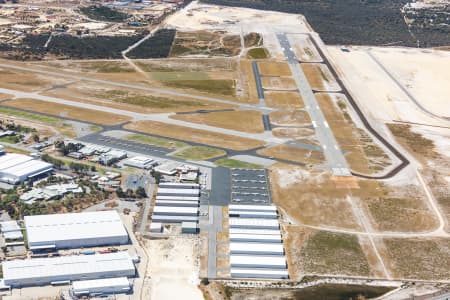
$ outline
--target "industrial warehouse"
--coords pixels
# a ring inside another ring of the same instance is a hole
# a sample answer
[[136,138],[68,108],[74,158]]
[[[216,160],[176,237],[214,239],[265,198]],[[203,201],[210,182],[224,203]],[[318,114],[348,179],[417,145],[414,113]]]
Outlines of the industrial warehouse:
[[128,234],[117,212],[115,211],[102,211],[98,212],[73,213],[65,214],[25,216],[24,221],[28,239],[28,243],[30,250],[35,251],[56,249],[89,247],[107,245],[121,245],[129,243],[129,239]]
[[234,278],[254,278],[277,279],[284,279],[289,278],[281,233],[277,217],[277,211],[275,206],[251,205],[242,205],[232,204],[228,206],[229,222],[230,276]]
[[49,174],[53,171],[53,165],[33,158],[29,156],[20,154],[12,153],[4,153],[2,147],[0,150],[0,182],[1,182],[13,185],[47,176]]
[[4,285],[14,288],[18,288],[22,287],[55,284],[77,280],[83,280],[104,278],[127,277],[134,277],[136,272],[132,257],[126,252],[119,252],[115,253],[87,255],[79,255],[44,258],[36,258],[20,260],[3,261],[3,273]]

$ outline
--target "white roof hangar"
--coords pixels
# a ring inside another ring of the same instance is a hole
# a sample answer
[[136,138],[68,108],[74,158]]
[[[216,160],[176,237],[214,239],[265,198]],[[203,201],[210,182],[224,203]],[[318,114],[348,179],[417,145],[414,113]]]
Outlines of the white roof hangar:
[[0,181],[11,184],[16,184],[38,176],[43,174],[50,173],[53,169],[53,165],[42,161],[36,160],[29,156],[19,154],[11,153],[6,153],[0,157]]
[[253,268],[261,269],[259,268],[266,269],[283,269],[283,270],[287,269],[287,265],[286,260],[284,256],[272,256],[250,255],[230,255],[230,264],[231,268],[244,268],[255,269]]
[[229,218],[229,224],[230,228],[256,229],[261,229],[278,230],[279,228],[279,224],[277,219],[272,219],[242,218],[231,218],[233,217]]
[[173,188],[158,188],[157,196],[181,196],[188,197],[199,196],[200,194],[200,189],[191,189]]
[[103,294],[110,294],[125,293],[131,291],[131,285],[127,277],[119,277],[117,278],[96,279],[90,280],[86,280],[76,281],[72,282],[73,292],[76,295],[80,295]]
[[230,273],[233,278],[254,278],[277,279],[288,279],[289,277],[288,271],[279,269],[280,270],[262,269],[251,269],[243,268],[245,269],[235,268],[231,268]]
[[31,250],[35,250],[47,248],[76,248],[106,245],[114,245],[129,244],[129,239],[128,234],[117,212],[115,211],[102,211],[98,212],[73,213],[65,214],[44,215],[30,216],[25,216],[24,218],[28,239],[28,243]]
[[2,263],[4,283],[14,288],[26,286],[47,285],[55,282],[117,277],[135,277],[135,267],[132,259],[127,252],[115,252],[117,253],[87,255],[54,257],[48,258],[34,258],[30,259],[5,261]]
[[279,256],[284,256],[284,249],[282,243],[262,243],[230,242],[230,252],[232,255],[235,254],[262,255]]

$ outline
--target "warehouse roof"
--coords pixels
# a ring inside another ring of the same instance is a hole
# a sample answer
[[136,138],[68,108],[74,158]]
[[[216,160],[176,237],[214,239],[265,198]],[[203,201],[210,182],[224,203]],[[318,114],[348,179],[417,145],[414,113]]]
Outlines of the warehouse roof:
[[74,281],[72,284],[73,288],[76,292],[83,291],[88,291],[92,289],[104,288],[115,287],[130,287],[130,283],[127,277],[115,277],[117,278],[96,279],[92,280],[88,280]]
[[230,227],[234,227],[239,226],[239,227],[260,228],[279,228],[279,225],[278,220],[274,219],[267,219],[247,218],[249,219],[243,218],[230,218],[229,221]]
[[13,153],[7,153],[1,156],[0,157],[0,170],[3,170],[22,163],[32,160],[33,158],[29,156]]
[[229,233],[230,241],[238,240],[259,241],[263,242],[268,240],[281,243],[282,242],[281,235],[279,234],[275,234],[271,235],[267,234],[262,235],[254,234],[249,234]]
[[84,274],[104,272],[114,272],[126,270],[134,270],[134,266],[131,256],[126,252],[117,252],[115,253],[90,255],[68,256],[64,256],[48,258],[34,258],[30,259],[5,261],[2,263],[3,267],[3,277],[5,281],[35,278],[51,277],[62,276],[61,277],[79,274]]
[[200,197],[198,196],[178,196],[174,195],[168,196],[164,196],[158,195],[156,198],[156,200],[169,200],[186,201],[199,201]]
[[284,256],[272,256],[250,255],[230,255],[230,265],[233,266],[245,265],[246,266],[253,266],[253,268],[268,268],[269,266],[278,269],[286,269],[286,260]]
[[277,269],[278,270],[266,269],[258,269],[238,268],[231,268],[230,272],[231,276],[242,277],[257,278],[261,277],[266,278],[271,278],[272,276],[275,278],[279,278],[281,277],[288,278],[289,275],[287,270],[283,270]]
[[28,240],[30,244],[35,243],[51,241],[79,239],[98,238],[102,237],[123,236],[128,235],[126,230],[117,212],[113,210],[107,211],[63,214],[27,216],[24,217],[25,224],[28,236]]
[[230,234],[240,234],[259,235],[279,235],[281,234],[279,229],[272,230],[268,229],[250,229],[234,228],[230,228],[229,231]]
[[168,188],[158,188],[158,194],[172,194],[179,195],[177,194],[192,195],[198,195],[200,194],[200,190],[198,189],[186,189]]
[[267,211],[275,211],[276,213],[276,208],[275,206],[263,205],[248,205],[234,204],[230,204],[229,206],[229,210],[233,210],[250,211],[262,211],[260,212]]
[[29,160],[18,164],[17,164],[8,168],[3,169],[2,172],[6,174],[19,177],[22,176],[29,174],[33,174],[42,170],[48,170],[52,169],[53,166],[50,164],[42,161],[34,160]]
[[231,242],[230,245],[230,252],[233,253],[271,253],[276,254],[283,255],[284,253],[283,245],[280,243],[253,243],[235,242]]
[[254,218],[259,218],[276,219],[277,217],[277,213],[274,211],[264,211],[266,212],[257,211],[233,210],[229,210],[229,215],[232,216],[238,216],[242,218],[247,218],[245,217]]

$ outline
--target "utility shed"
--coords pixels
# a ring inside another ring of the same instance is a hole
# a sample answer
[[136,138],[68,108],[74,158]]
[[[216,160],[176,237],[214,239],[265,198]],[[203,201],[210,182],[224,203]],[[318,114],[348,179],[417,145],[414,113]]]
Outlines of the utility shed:
[[113,210],[109,211],[61,214],[26,216],[24,218],[28,241],[29,248],[32,250],[55,248],[77,248],[108,245],[120,245],[129,243],[129,239],[128,234],[117,212]]
[[265,255],[284,256],[284,251],[282,243],[254,243],[234,242],[230,242],[230,251],[231,255],[236,254],[260,255]]
[[271,205],[252,205],[230,204],[229,206],[229,210],[249,211],[272,212],[276,212],[276,207]]
[[231,242],[262,243],[277,243],[281,244],[282,243],[282,239],[280,234],[269,235],[247,234],[243,234],[229,233],[229,238]]
[[92,280],[88,280],[74,281],[72,284],[73,293],[78,296],[95,294],[96,295],[101,294],[105,295],[110,294],[115,294],[126,293],[131,290],[131,285],[127,277],[117,277],[119,278],[96,279]]
[[49,285],[54,282],[58,282],[104,278],[121,277],[135,277],[135,267],[132,259],[127,252],[115,252],[117,253],[86,255],[65,256],[46,258],[36,258],[20,260],[3,261],[3,276],[5,284],[15,288],[29,286]]
[[182,229],[182,233],[189,234],[194,234],[198,233],[198,226],[196,222],[182,222],[182,226],[181,224]]
[[240,218],[230,218],[229,220],[229,224],[230,228],[235,228],[256,229],[264,229],[277,230],[279,229],[279,225],[278,220],[274,219],[262,219],[252,218],[248,219]]
[[186,197],[199,196],[200,194],[200,190],[198,189],[189,189],[171,188],[158,188],[157,196],[182,196]]
[[271,219],[277,219],[277,213],[275,212],[270,212],[248,211],[244,211],[230,210],[229,213],[229,217],[249,218]]
[[230,268],[248,268],[252,269],[254,268],[261,269],[259,268],[266,269],[286,269],[287,267],[285,258],[282,256],[272,256],[250,255],[230,255]]
[[259,269],[249,269],[231,268],[230,273],[232,278],[255,278],[276,279],[288,279],[289,275],[287,270],[281,270]]
[[157,215],[178,216],[197,216],[198,214],[198,207],[180,207],[160,206],[155,206],[153,211],[153,215]]

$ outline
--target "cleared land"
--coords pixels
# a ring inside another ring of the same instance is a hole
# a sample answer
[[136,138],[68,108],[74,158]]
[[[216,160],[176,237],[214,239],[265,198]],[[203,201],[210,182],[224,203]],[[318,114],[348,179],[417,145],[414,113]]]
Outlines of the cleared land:
[[260,61],[262,62],[258,62],[258,66],[260,74],[264,76],[291,76],[291,72],[288,64],[284,62],[266,61]]
[[263,142],[255,140],[226,135],[217,133],[174,125],[171,125],[158,122],[148,121],[139,121],[125,125],[125,128],[151,134],[155,134],[183,140],[190,142],[195,142],[212,146],[236,150],[247,150],[263,146]]
[[300,64],[313,90],[324,91],[339,91],[340,88],[337,82],[326,65],[322,64]]
[[169,87],[183,89],[192,89],[201,92],[212,94],[216,94],[228,96],[235,96],[235,80],[175,80],[173,81],[165,81],[164,84]]
[[193,160],[195,161],[206,160],[226,155],[226,152],[222,150],[208,147],[200,146],[195,146],[185,149],[181,150],[172,156],[174,157],[186,160]]
[[392,263],[395,274],[398,277],[405,278],[431,280],[448,280],[450,260],[450,239],[385,239],[384,243],[387,249],[389,257]]
[[246,132],[253,133],[260,133],[264,131],[264,127],[262,121],[262,114],[258,111],[252,111],[238,111],[216,112],[207,113],[189,114],[182,114],[172,115],[171,118],[184,121],[229,129]]
[[9,69],[4,68],[0,68],[0,80],[2,88],[20,90],[20,91],[31,92],[38,91],[43,89],[48,88],[55,84],[67,83],[68,81],[64,79],[56,78],[49,76],[42,76],[30,73]]
[[300,108],[304,107],[304,104],[302,99],[299,93],[295,92],[278,92],[270,91],[266,92],[265,91],[265,96],[266,104],[268,107],[281,108]]
[[169,140],[167,139],[157,137],[153,137],[148,135],[138,134],[130,134],[125,136],[124,135],[123,139],[140,143],[152,145],[166,148],[171,149],[179,149],[188,146],[188,144],[182,142]]
[[17,99],[4,102],[4,105],[17,108],[25,109],[57,116],[62,116],[73,119],[105,125],[114,125],[126,122],[131,119],[125,116],[100,111],[81,108],[73,106],[38,100],[30,99]]
[[297,128],[283,127],[280,127],[272,129],[272,132],[275,137],[284,138],[297,139],[295,140],[302,138],[307,138],[308,140],[300,141],[303,143],[308,144],[312,144],[316,145],[317,144],[314,136],[314,130],[307,128]]
[[292,78],[288,77],[261,77],[261,81],[263,88],[267,89],[280,90],[296,90],[297,88],[295,81]]
[[256,169],[260,169],[264,168],[263,166],[256,164],[249,163],[233,159],[225,158],[220,159],[213,162],[216,164],[216,165],[231,168],[239,168]]
[[324,154],[321,152],[308,150],[303,148],[285,145],[278,145],[258,150],[258,154],[263,155],[269,157],[274,157],[279,159],[286,160],[303,163],[312,164],[319,164],[324,162],[325,160]]
[[273,125],[280,126],[307,126],[311,124],[311,120],[307,112],[300,110],[286,110],[284,111],[275,111],[270,113],[270,120]]
[[302,62],[319,62],[323,61],[318,52],[307,35],[287,35],[290,42],[298,59]]
[[244,96],[247,96],[241,98],[245,99],[249,99],[247,101],[251,103],[257,103],[259,100],[258,93],[257,93],[255,80],[253,72],[252,65],[251,61],[246,60],[242,60],[240,63],[241,77],[242,84],[244,92]]
[[11,95],[0,93],[0,101],[3,100],[7,99],[11,97]]

